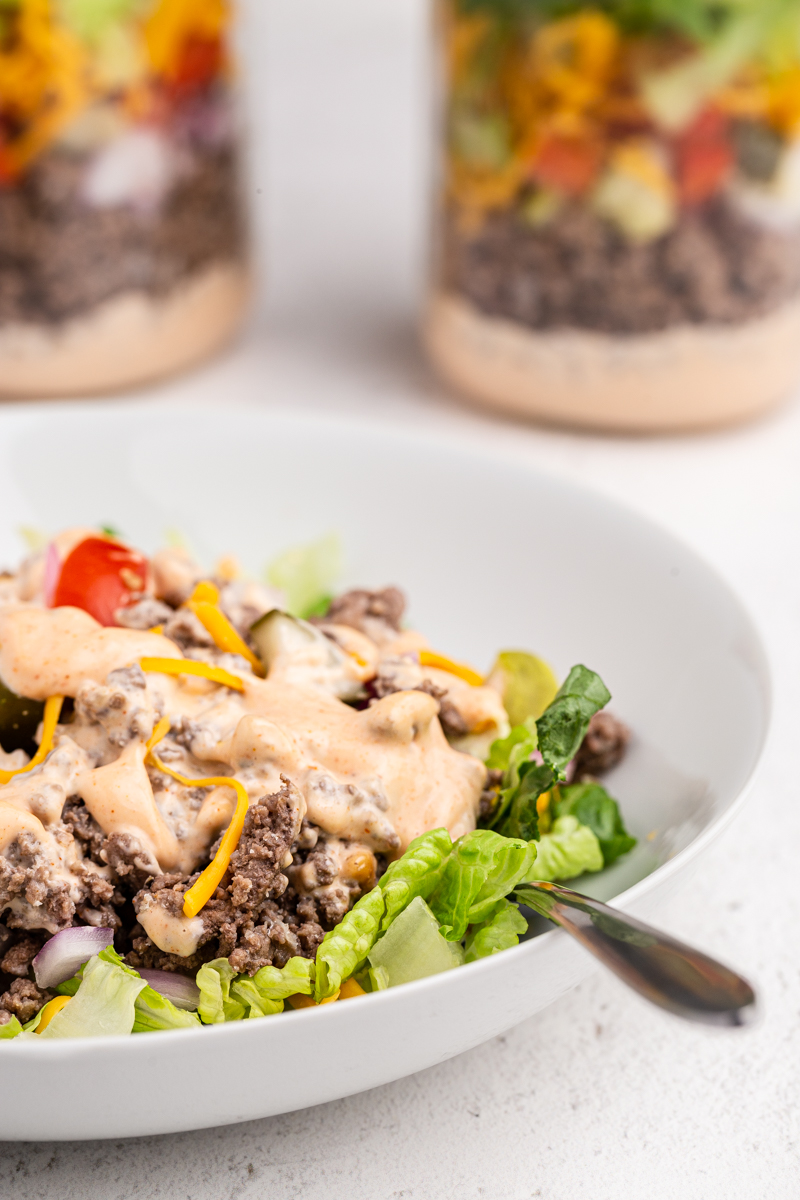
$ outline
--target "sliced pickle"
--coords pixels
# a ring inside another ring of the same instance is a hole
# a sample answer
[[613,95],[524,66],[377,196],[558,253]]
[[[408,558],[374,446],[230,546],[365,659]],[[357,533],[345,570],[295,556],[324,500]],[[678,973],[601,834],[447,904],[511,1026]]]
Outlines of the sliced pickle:
[[0,744],[7,753],[20,748],[29,752],[34,743],[36,730],[43,717],[44,709],[43,702],[18,696],[0,682]]

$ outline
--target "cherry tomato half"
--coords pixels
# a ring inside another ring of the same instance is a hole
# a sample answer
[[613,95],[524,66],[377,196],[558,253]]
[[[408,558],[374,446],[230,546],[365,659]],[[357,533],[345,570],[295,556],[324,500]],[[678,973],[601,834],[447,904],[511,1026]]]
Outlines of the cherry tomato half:
[[115,541],[100,537],[89,537],[77,544],[62,565],[50,607],[73,606],[85,610],[104,626],[114,626],[116,610],[127,606],[145,591],[148,573],[148,562],[144,556]]

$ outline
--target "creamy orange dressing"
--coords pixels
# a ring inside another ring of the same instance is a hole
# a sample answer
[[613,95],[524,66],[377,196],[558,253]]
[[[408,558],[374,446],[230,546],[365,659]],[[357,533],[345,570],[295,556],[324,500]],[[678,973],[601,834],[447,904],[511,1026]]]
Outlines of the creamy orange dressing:
[[[60,727],[54,751],[40,768],[16,777],[0,791],[0,853],[26,830],[37,840],[51,875],[67,880],[79,900],[78,877],[84,869],[108,871],[82,860],[79,842],[55,834],[66,798],[78,794],[104,834],[126,834],[137,840],[155,872],[192,873],[206,861],[210,847],[231,819],[235,798],[231,789],[218,786],[205,795],[147,769],[145,737],[163,715],[183,736],[165,740],[165,763],[192,779],[233,772],[253,800],[280,790],[282,773],[296,785],[305,815],[343,848],[350,843],[396,858],[418,834],[444,825],[454,839],[472,829],[486,773],[482,762],[449,746],[438,720],[439,702],[421,690],[398,691],[359,711],[337,698],[372,675],[379,659],[415,652],[426,640],[410,630],[377,644],[346,626],[330,630],[340,645],[321,641],[291,658],[278,658],[265,681],[242,671],[243,693],[194,676],[145,673],[145,685],[107,676],[146,657],[183,657],[174,643],[159,634],[103,626],[82,610],[13,603],[0,606],[0,680],[18,694],[41,700],[56,693],[77,698],[73,723]],[[449,674],[426,668],[424,675],[452,694],[472,731],[502,729],[505,717],[499,698],[490,688],[473,688]],[[195,949],[203,920],[172,917],[156,904],[138,914],[142,925],[162,951],[188,955]],[[41,914],[15,900],[21,919],[41,928]]]
[[180,915],[172,915],[150,897],[146,897],[137,913],[137,919],[156,946],[164,952],[189,957],[197,950],[199,941],[204,931],[204,923],[201,916],[190,918]]
[[30,606],[4,606],[0,611],[0,678],[15,694],[42,701],[52,695],[75,696],[81,684],[87,680],[102,683],[110,671],[135,663],[142,657],[182,657],[174,642],[157,634],[101,625],[85,611],[70,607],[48,609]]

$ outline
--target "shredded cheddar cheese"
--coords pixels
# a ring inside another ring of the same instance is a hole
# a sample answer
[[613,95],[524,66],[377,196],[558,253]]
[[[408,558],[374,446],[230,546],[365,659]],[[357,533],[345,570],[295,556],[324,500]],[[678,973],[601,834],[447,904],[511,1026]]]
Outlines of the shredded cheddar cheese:
[[255,673],[263,677],[265,673],[261,662],[235,629],[219,606],[219,593],[214,585],[204,581],[197,585],[186,605],[197,617],[214,640],[219,649],[242,656],[249,662]]
[[71,998],[68,996],[57,996],[43,1007],[40,1021],[35,1031],[38,1035],[45,1030],[55,1016],[64,1008]]
[[468,665],[461,664],[433,652],[422,650],[419,654],[420,665],[436,668],[458,677],[473,686],[482,686],[484,681],[482,676]]
[[[352,976],[342,984],[340,989],[330,996],[320,1001],[318,1004],[322,1005],[365,995],[365,992]],[[288,997],[286,1002],[294,1009],[307,1008],[317,1006],[317,1002],[309,995],[299,993]]]
[[56,695],[48,698],[45,702],[42,735],[41,742],[35,755],[26,766],[10,771],[0,771],[0,785],[7,783],[15,776],[29,771],[41,764],[52,749],[54,734],[60,715],[64,697]]
[[175,675],[186,674],[194,675],[206,678],[213,682],[223,685],[240,692],[244,690],[243,681],[237,676],[221,668],[216,667],[209,664],[189,659],[182,659],[145,657],[140,660],[140,667],[145,672],[159,673]]
[[147,743],[147,753],[152,763],[161,771],[186,787],[231,787],[237,794],[237,803],[233,817],[222,839],[216,855],[184,897],[184,914],[188,917],[195,917],[210,899],[223,877],[240,839],[249,804],[249,797],[243,785],[233,777],[190,778],[167,767],[154,752],[154,747],[169,731],[169,721],[164,717],[156,727]]

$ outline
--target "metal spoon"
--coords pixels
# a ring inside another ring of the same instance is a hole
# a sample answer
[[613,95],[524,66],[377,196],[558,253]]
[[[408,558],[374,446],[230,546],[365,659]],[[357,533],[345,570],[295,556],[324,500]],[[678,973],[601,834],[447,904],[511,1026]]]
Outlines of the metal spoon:
[[749,983],[731,970],[700,952],[607,905],[553,883],[531,882],[516,888],[515,895],[518,900],[568,932],[626,984],[652,1003],[684,1019],[709,1025],[735,1027],[751,1024],[756,1016],[756,995]]

